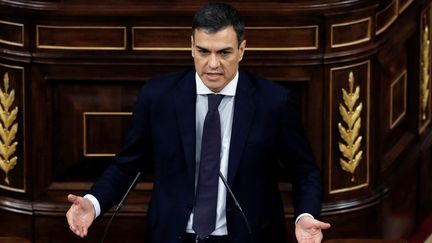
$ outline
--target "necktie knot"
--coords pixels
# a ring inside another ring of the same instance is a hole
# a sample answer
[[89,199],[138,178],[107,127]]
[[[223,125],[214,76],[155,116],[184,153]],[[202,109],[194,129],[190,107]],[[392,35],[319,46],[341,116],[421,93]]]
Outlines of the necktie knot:
[[209,94],[208,97],[208,110],[211,111],[215,111],[218,107],[220,103],[224,96],[225,95],[213,94]]

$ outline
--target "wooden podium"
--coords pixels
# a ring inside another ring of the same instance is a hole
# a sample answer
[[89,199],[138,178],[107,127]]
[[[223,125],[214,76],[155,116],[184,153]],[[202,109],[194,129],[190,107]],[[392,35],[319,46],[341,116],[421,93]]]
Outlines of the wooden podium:
[[[407,239],[424,215],[431,212],[432,192],[431,67],[431,37],[432,10],[430,0],[343,0],[281,1],[236,0],[231,2],[245,16],[247,48],[241,67],[294,90],[297,95],[298,108],[322,174],[325,191],[322,218],[333,225],[325,234],[327,238],[368,238]],[[131,0],[115,1],[101,0],[90,3],[83,0],[0,0],[0,122],[2,126],[0,130],[0,236],[23,238],[31,242],[93,242],[100,239],[109,214],[95,221],[87,238],[82,240],[70,233],[65,217],[69,204],[65,201],[68,193],[85,194],[120,148],[131,116],[132,107],[139,89],[152,76],[191,67],[193,63],[190,51],[191,20],[194,13],[205,1],[141,1]],[[148,202],[152,188],[152,172],[148,174],[139,184],[114,222],[107,238],[112,242],[143,242]],[[279,179],[291,241],[293,242],[293,211],[291,199],[291,185],[286,181],[282,167]]]

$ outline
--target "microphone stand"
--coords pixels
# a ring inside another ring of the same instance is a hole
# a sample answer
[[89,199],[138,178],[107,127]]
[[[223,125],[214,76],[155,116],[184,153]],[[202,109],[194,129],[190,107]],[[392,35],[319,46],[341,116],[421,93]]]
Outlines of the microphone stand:
[[248,230],[249,235],[250,234],[252,234],[252,231],[248,221],[242,209],[242,208],[234,195],[227,182],[225,178],[221,172],[219,170],[219,176],[222,180],[229,193],[233,199],[237,208],[238,208],[244,220]]
[[119,203],[116,207],[114,212],[105,228],[103,235],[101,239],[101,243],[103,243],[107,235],[108,230],[115,216],[120,209],[122,207],[125,200],[132,189],[134,185],[138,179],[141,174],[141,172],[138,172],[134,179],[130,185],[128,189]]

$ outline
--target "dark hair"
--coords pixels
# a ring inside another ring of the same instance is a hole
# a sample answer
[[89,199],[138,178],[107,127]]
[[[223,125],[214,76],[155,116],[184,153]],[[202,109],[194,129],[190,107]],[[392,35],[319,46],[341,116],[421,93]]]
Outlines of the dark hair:
[[221,3],[208,3],[199,9],[196,13],[193,19],[192,26],[192,34],[194,37],[195,30],[200,28],[204,29],[207,33],[215,33],[229,26],[233,26],[237,36],[238,43],[239,47],[244,38],[244,23],[242,18],[239,12],[229,4]]

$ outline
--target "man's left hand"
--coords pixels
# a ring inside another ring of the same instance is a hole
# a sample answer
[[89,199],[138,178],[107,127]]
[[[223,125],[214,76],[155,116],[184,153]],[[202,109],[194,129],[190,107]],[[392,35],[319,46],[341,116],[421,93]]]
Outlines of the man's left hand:
[[330,228],[330,224],[319,221],[308,216],[304,216],[299,219],[299,220],[295,226],[295,234],[298,242],[301,243],[320,243],[323,237],[322,230],[324,230]]

